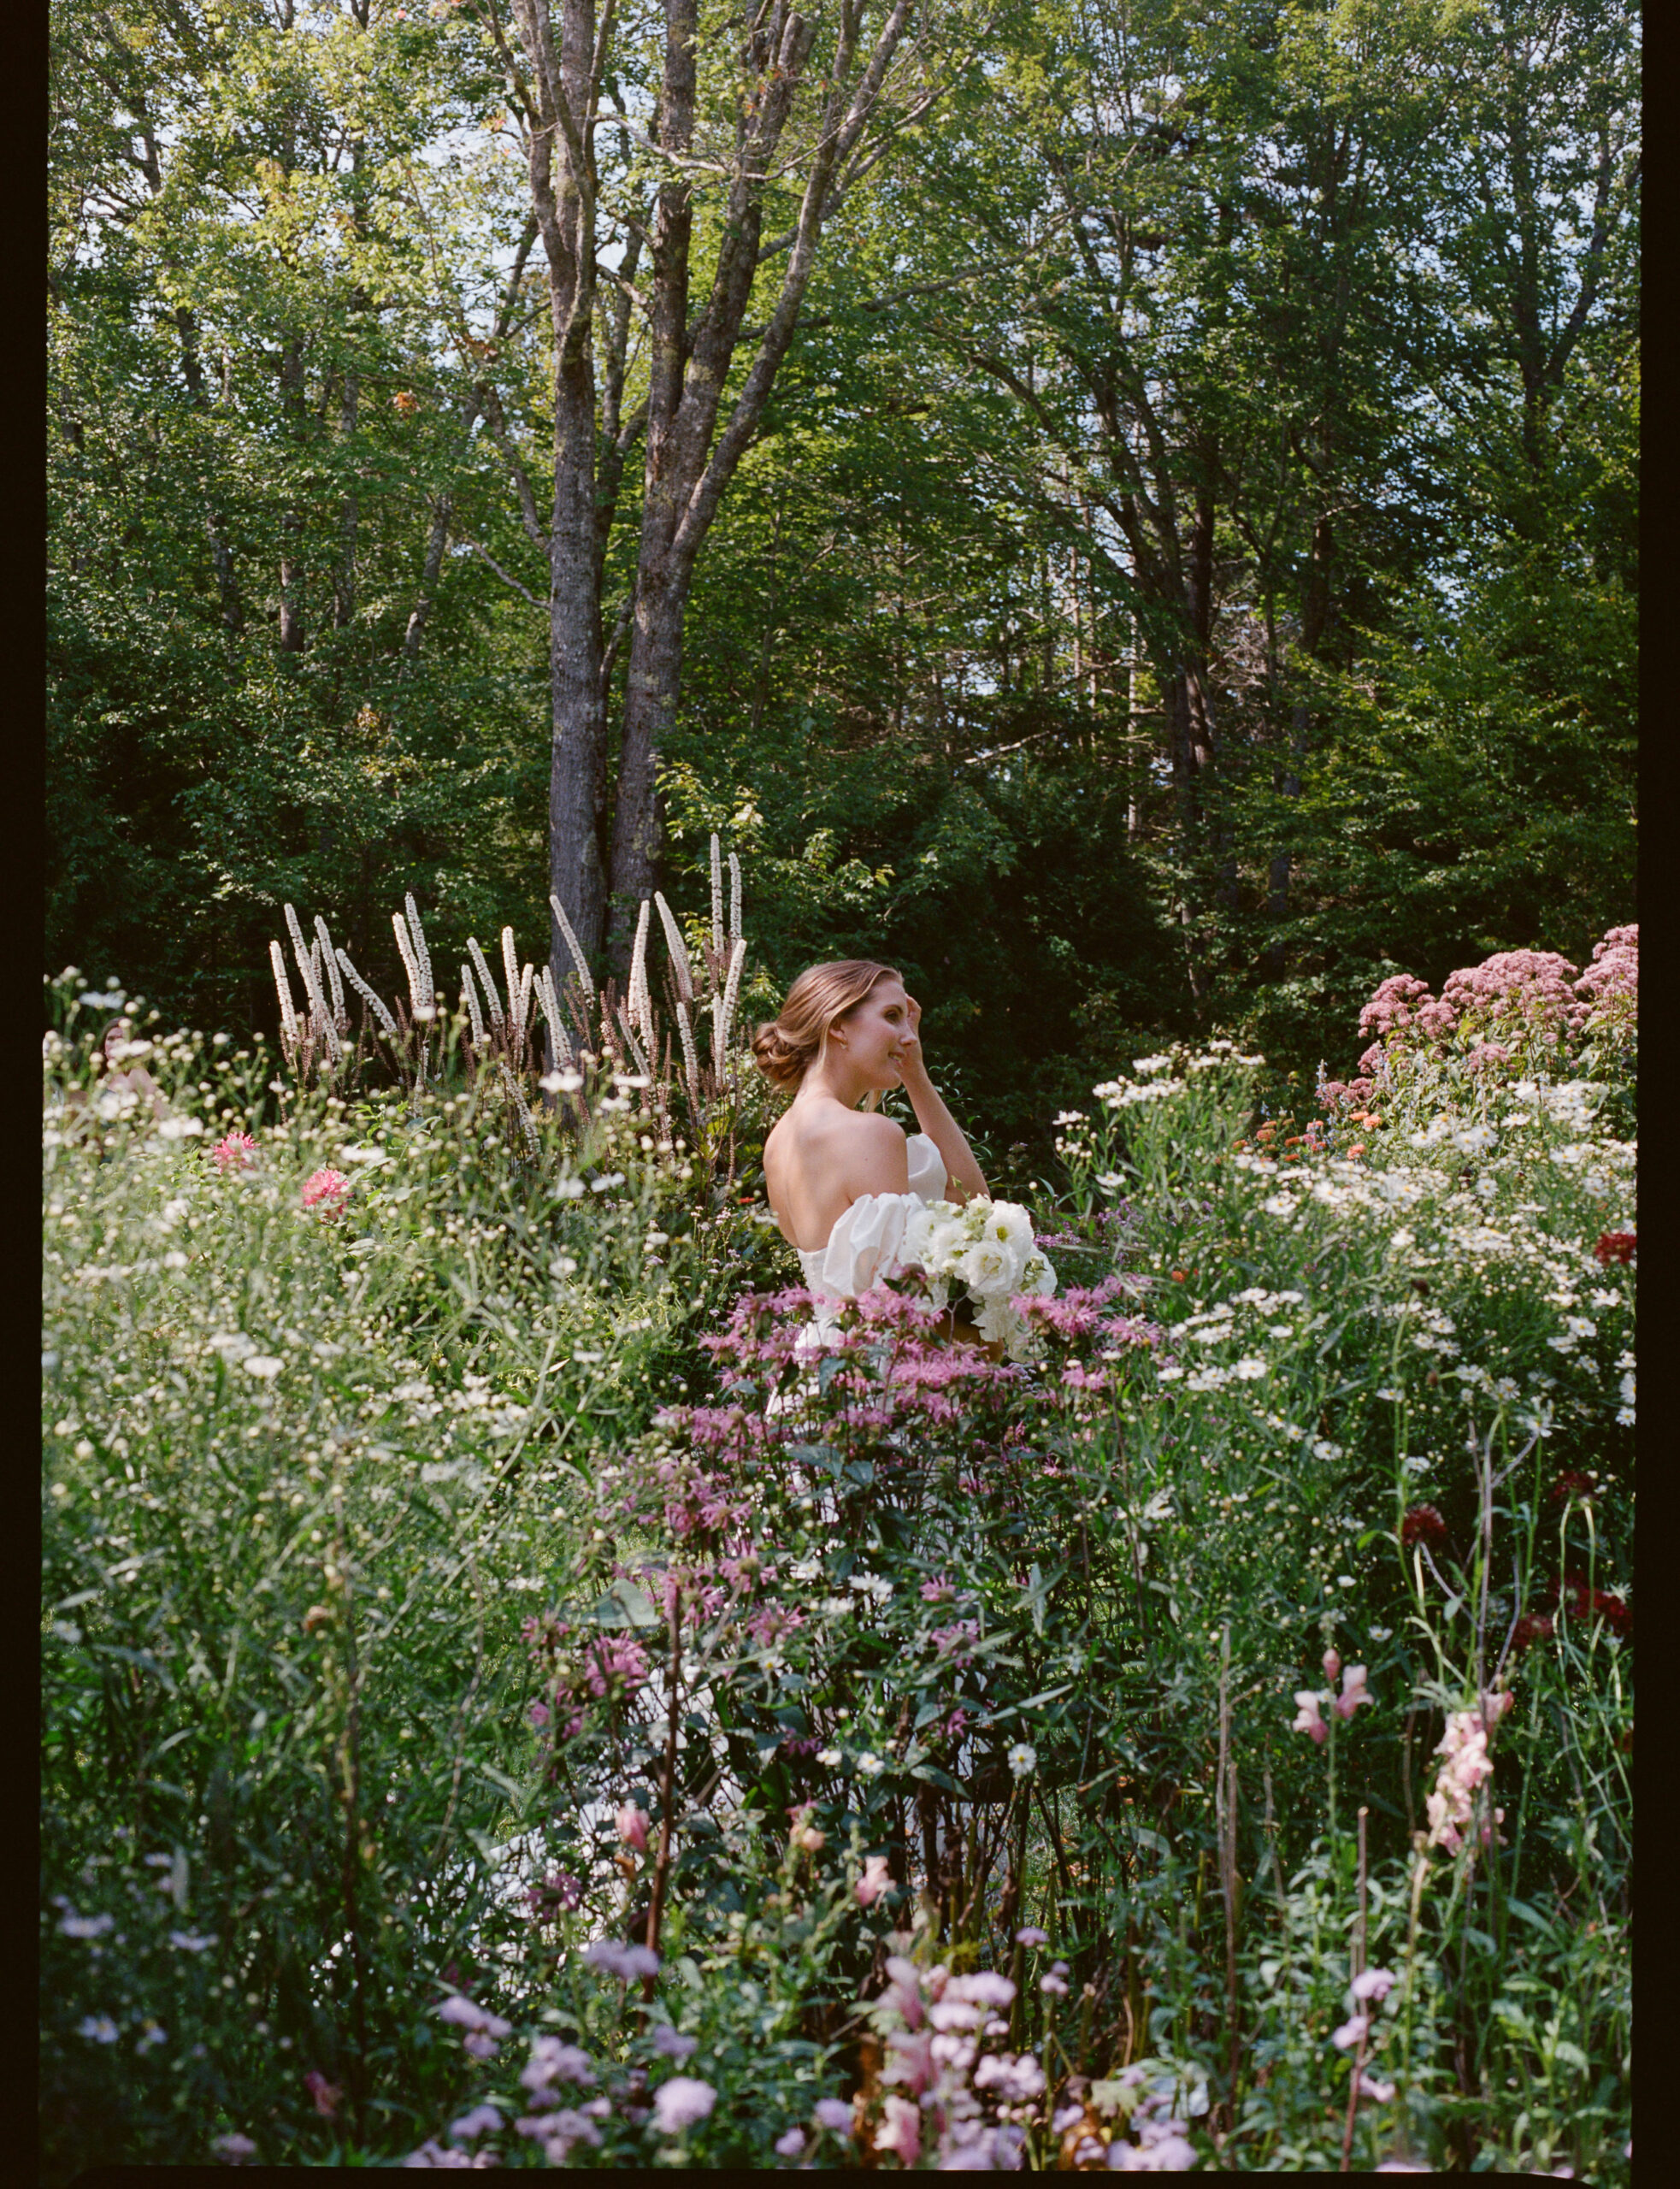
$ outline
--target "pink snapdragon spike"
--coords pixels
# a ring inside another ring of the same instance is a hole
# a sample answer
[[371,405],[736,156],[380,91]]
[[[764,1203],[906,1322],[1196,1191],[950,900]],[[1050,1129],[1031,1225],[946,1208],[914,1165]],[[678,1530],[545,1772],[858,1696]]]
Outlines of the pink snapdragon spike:
[[896,2154],[905,2168],[915,2167],[921,2152],[920,2117],[917,2107],[895,2094],[889,2094],[885,2101],[882,2122],[875,2133],[875,2150]]
[[343,2093],[340,2086],[332,2084],[319,2070],[310,2069],[304,2077],[304,2086],[311,2099],[317,2113],[324,2118],[334,2119]]
[[219,1172],[251,1168],[255,1162],[256,1153],[256,1143],[252,1136],[244,1132],[231,1131],[209,1148],[209,1157]]
[[855,1896],[860,1906],[869,1909],[890,1886],[892,1882],[888,1861],[885,1856],[876,1855],[865,1857],[864,1871],[854,1886]]
[[304,1209],[329,1217],[341,1213],[351,1183],[347,1176],[331,1167],[321,1167],[312,1172],[303,1186],[300,1201]]
[[634,1803],[627,1802],[616,1812],[615,1825],[622,1840],[639,1853],[645,1853],[650,1816]]
[[1294,1693],[1294,1699],[1297,1706],[1297,1715],[1292,1722],[1291,1730],[1307,1732],[1317,1744],[1322,1745],[1328,1738],[1329,1728],[1321,1714],[1319,1694],[1310,1690],[1299,1690]]
[[1323,1674],[1327,1681],[1334,1684],[1341,1669],[1341,1661],[1333,1647],[1326,1650],[1322,1660]]
[[1344,1675],[1341,1692],[1335,1700],[1333,1706],[1339,1716],[1345,1720],[1351,1720],[1359,1706],[1374,1702],[1366,1687],[1366,1667],[1362,1665],[1348,1667]]

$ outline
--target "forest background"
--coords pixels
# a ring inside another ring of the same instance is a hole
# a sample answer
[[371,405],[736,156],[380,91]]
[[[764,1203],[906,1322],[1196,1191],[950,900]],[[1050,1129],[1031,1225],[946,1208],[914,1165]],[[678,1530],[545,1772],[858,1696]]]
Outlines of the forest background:
[[[713,829],[748,858],[756,1010],[809,960],[858,952],[894,962],[924,1000],[940,1077],[988,1150],[1048,1142],[1051,1113],[1138,1047],[1221,1027],[1300,1074],[1349,1067],[1359,1005],[1396,970],[1431,982],[1497,949],[1536,945],[1583,962],[1594,936],[1633,916],[1638,23],[1625,4],[976,0],[746,18],[683,0],[606,11],[527,0],[54,0],[53,20],[48,965],[127,983],[180,1024],[275,1029],[267,953],[284,900],[324,915],[377,988],[400,988],[389,907],[411,889],[448,953],[470,933],[539,933],[557,888],[600,966],[623,960],[626,909],[652,882],[697,916]],[[561,156],[554,86],[582,91],[583,166]],[[706,519],[674,562],[670,496]]]

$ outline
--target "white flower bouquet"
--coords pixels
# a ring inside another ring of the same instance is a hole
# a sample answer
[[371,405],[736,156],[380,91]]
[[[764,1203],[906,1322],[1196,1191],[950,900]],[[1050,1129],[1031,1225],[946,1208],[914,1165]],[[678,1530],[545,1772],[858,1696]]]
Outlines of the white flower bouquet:
[[976,1197],[960,1206],[943,1200],[927,1204],[912,1216],[906,1228],[902,1258],[905,1266],[921,1269],[928,1278],[930,1296],[938,1307],[970,1303],[974,1326],[983,1341],[1002,1345],[1009,1359],[1029,1359],[1035,1348],[1035,1334],[1028,1320],[1010,1302],[1023,1293],[1047,1297],[1055,1291],[1058,1279],[1046,1257],[1036,1247],[1030,1213],[1018,1204]]

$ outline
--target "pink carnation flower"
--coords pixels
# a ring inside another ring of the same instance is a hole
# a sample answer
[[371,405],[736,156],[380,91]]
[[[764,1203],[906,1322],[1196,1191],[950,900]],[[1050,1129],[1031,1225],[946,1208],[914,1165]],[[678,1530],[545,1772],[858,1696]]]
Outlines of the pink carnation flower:
[[256,1159],[256,1144],[252,1136],[244,1132],[231,1131],[209,1150],[210,1159],[221,1173],[231,1169],[240,1170],[251,1167]]

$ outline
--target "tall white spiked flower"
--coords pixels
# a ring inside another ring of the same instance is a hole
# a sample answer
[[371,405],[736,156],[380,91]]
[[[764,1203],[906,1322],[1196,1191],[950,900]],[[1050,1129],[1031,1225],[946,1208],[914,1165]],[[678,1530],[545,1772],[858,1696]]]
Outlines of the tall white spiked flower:
[[651,910],[651,901],[645,898],[641,900],[631,959],[628,1005],[629,1020],[639,1027],[645,1037],[651,1035],[651,1000],[647,988],[645,960]]
[[721,849],[719,835],[714,831],[710,840],[711,940],[713,949],[721,953],[725,947]]
[[342,1059],[342,1047],[322,990],[317,967],[319,943],[306,947],[294,907],[288,903],[283,908],[293,941],[294,952],[308,996],[312,1020],[319,1027],[328,1061],[335,1065]]
[[535,995],[550,1030],[554,1062],[557,1066],[571,1065],[574,1055],[571,1042],[562,1018],[557,995],[554,987],[551,968],[545,964],[536,975]]
[[470,965],[463,962],[461,968],[462,978],[462,999],[468,1009],[471,1030],[471,1038],[475,1047],[482,1047],[486,1044],[486,1035],[478,995]]
[[551,893],[550,905],[577,971],[586,996],[592,1000],[596,994],[595,986],[585,954],[557,895]]
[[315,933],[321,944],[321,954],[315,959],[315,976],[320,979],[320,968],[326,967],[326,984],[333,1001],[333,1018],[345,1024],[345,1010],[344,1006],[344,981],[339,981],[339,959],[333,948],[333,938],[326,931],[326,923],[320,913],[315,913]]
[[279,1000],[283,1043],[294,1052],[299,1041],[299,1028],[289,982],[283,949],[278,940],[270,941],[270,955]]
[[519,1006],[520,981],[517,954],[513,929],[505,925],[501,933],[501,945],[511,1038],[516,1042],[523,1031]]
[[499,1067],[501,1074],[514,1102],[531,1154],[536,1155],[539,1146],[539,1136],[528,1106],[517,1083],[504,1061]]
[[675,973],[680,997],[691,1006],[694,997],[694,985],[692,963],[686,943],[675,919],[662,894],[655,891],[653,900],[661,917]]
[[518,1032],[522,1039],[532,1021],[533,989],[533,968],[528,962],[522,967],[519,976],[517,1012]]
[[721,1031],[718,1037],[717,1056],[720,1062],[726,1049],[738,997],[746,952],[745,940],[737,938],[732,952],[722,1002]]
[[406,893],[405,899],[407,922],[411,936],[412,953],[418,973],[421,993],[415,1000],[416,1016],[427,1019],[435,1015],[433,973],[419,912],[412,893]]
[[699,1070],[693,1030],[687,1005],[679,998],[676,1008],[679,1030],[691,1102],[698,1118],[700,1103]]
[[742,887],[740,861],[735,853],[731,851],[728,860],[730,879],[729,935],[735,941],[740,941],[742,931]]
[[422,977],[409,927],[401,913],[392,913],[393,930],[409,985],[412,1015],[417,1021],[427,1015],[427,992],[422,986]]
[[637,1039],[627,1009],[619,1011],[618,1018],[619,1029],[637,1072],[651,1080],[653,1076],[649,1060]]
[[481,948],[475,937],[469,937],[467,945],[469,954],[482,982],[487,1012],[492,1026],[499,1030],[505,1022],[499,995]]
[[339,949],[336,953],[337,962],[351,985],[371,1010],[382,1031],[393,1037],[398,1032],[396,1022],[378,995],[357,972],[345,951]]
[[288,902],[283,905],[283,913],[293,947],[294,955],[301,969],[309,952],[294,906]]

